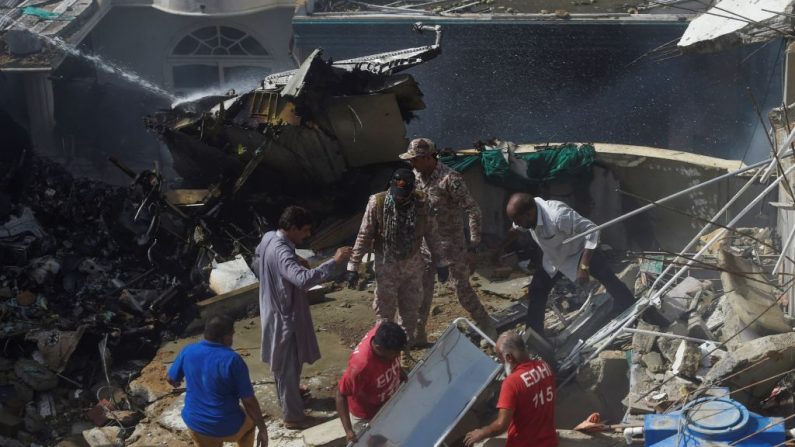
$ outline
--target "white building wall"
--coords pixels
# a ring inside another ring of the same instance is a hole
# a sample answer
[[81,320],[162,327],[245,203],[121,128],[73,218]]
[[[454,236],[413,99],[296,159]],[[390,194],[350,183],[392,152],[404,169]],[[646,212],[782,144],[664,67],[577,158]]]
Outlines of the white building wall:
[[[106,59],[130,69],[146,79],[169,90],[173,88],[170,70],[170,56],[174,47],[180,39],[192,31],[205,26],[219,25],[237,28],[255,37],[270,55],[262,58],[258,63],[267,66],[271,73],[295,68],[295,64],[289,52],[292,35],[292,25],[293,7],[280,7],[250,14],[234,16],[224,16],[178,15],[150,7],[114,7],[91,33],[90,37],[94,52]],[[113,83],[122,82],[113,76],[100,71],[100,81]]]

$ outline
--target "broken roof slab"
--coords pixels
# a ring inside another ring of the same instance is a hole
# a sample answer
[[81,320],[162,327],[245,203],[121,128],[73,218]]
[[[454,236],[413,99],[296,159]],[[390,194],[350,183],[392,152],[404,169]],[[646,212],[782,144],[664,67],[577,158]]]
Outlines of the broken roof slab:
[[736,45],[763,42],[789,33],[791,26],[791,16],[793,0],[722,0],[706,12],[692,21],[688,27],[677,45],[681,49],[687,51],[715,51]]

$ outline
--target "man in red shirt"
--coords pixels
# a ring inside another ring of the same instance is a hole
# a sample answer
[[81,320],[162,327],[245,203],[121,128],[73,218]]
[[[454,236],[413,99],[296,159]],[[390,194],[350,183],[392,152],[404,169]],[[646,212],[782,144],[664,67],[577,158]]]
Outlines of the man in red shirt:
[[465,438],[465,446],[470,447],[479,441],[502,434],[508,429],[505,447],[554,447],[559,445],[554,420],[554,412],[556,385],[552,370],[546,362],[539,358],[531,358],[521,337],[513,331],[507,331],[500,336],[496,344],[496,351],[505,368],[507,376],[502,385],[497,405],[498,411],[497,419],[489,425],[469,432]]
[[348,366],[340,380],[336,396],[336,407],[349,442],[357,442],[356,432],[362,428],[363,424],[372,419],[381,407],[397,390],[406,377],[400,367],[400,354],[407,344],[406,332],[395,322],[384,321],[378,324],[369,331],[350,356]]

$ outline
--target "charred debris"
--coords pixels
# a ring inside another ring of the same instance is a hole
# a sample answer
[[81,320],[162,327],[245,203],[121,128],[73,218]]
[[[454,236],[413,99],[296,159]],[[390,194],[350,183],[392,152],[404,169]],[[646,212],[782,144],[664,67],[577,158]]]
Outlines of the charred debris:
[[383,186],[397,155],[405,148],[405,125],[424,105],[421,91],[411,75],[399,73],[440,54],[441,28],[414,25],[416,32],[435,32],[435,44],[336,62],[324,61],[318,49],[296,70],[270,75],[255,90],[185,102],[146,118],[146,126],[159,135],[172,152],[175,170],[184,180],[184,189],[169,189],[156,162],[151,169],[135,172],[116,159],[109,160],[131,178],[126,188],[73,177],[61,166],[24,149],[6,153],[0,161],[0,338],[3,352],[0,362],[0,436],[15,437],[26,445],[46,444],[67,434],[71,423],[93,406],[89,416],[99,427],[110,421],[128,429],[142,416],[141,409],[123,390],[155,353],[161,341],[184,333],[189,324],[199,318],[196,303],[216,294],[209,285],[214,262],[249,260],[262,232],[269,230],[284,205],[298,203],[313,209],[322,221],[312,245],[316,250],[331,246],[350,236],[349,223],[360,219],[351,197],[362,197]]

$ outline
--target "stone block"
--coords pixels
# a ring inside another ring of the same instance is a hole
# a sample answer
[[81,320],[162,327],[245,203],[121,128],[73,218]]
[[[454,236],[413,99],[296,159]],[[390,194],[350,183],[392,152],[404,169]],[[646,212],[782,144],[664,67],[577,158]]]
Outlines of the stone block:
[[707,340],[716,340],[714,335],[700,315],[694,312],[689,316],[687,326],[687,336],[689,337]]
[[[757,403],[762,399],[768,397],[771,391],[777,384],[779,380],[762,380],[795,368],[795,332],[789,332],[784,334],[773,335],[745,342],[736,349],[730,351],[719,361],[713,366],[704,378],[704,382],[718,383],[723,378],[748,367],[746,371],[721,383],[733,390],[754,383],[758,384],[731,396],[744,404]],[[756,363],[756,367],[748,368]]]
[[[671,363],[675,361],[676,350],[678,349],[681,339],[665,337],[658,337],[656,341],[659,351],[666,360]],[[682,322],[678,321],[666,328],[665,332],[676,335],[682,336],[686,336],[687,332],[687,325]]]
[[[769,284],[766,275],[759,266],[739,256],[734,255],[726,250],[720,250],[719,265],[722,269],[721,278],[723,290],[726,290],[727,306],[726,311],[734,312],[743,325],[748,325],[751,330],[762,336],[788,332],[793,329],[787,322],[782,309],[777,305],[772,305],[779,296],[775,288]],[[728,272],[744,272],[744,275],[736,275]]]
[[305,447],[345,447],[347,443],[346,440],[345,432],[339,419],[335,418],[324,423],[307,429],[302,432],[303,442]]
[[653,351],[642,355],[640,362],[653,374],[661,373],[667,369],[667,367],[660,353]]
[[682,340],[678,347],[675,355],[675,359],[672,365],[672,371],[675,375],[692,378],[696,376],[696,372],[699,367],[701,354],[700,350],[696,344],[688,341]]
[[[657,336],[653,335],[638,333],[634,333],[632,340],[632,351],[637,354],[644,354],[652,351],[654,347]],[[657,332],[661,331],[659,327],[645,322],[641,320],[638,320],[637,329]]]
[[[639,363],[633,363],[630,373],[629,390],[628,394],[622,401],[623,407],[629,409],[630,414],[634,415],[654,413],[654,408],[649,406],[646,401],[646,397],[652,393],[656,388],[658,382],[655,377],[657,375],[651,373]],[[619,419],[623,419],[623,414]]]
[[598,411],[607,419],[616,420],[623,417],[624,408],[617,396],[625,396],[629,389],[629,379],[628,375],[629,367],[624,351],[603,351],[594,361],[580,369],[577,378],[578,384],[587,389],[600,404],[601,409],[592,411]]
[[697,279],[692,277],[686,277],[682,282],[678,284],[665,294],[661,299],[661,305],[660,312],[668,321],[672,322],[677,320],[685,314],[689,309],[694,295],[704,287],[703,283]]

